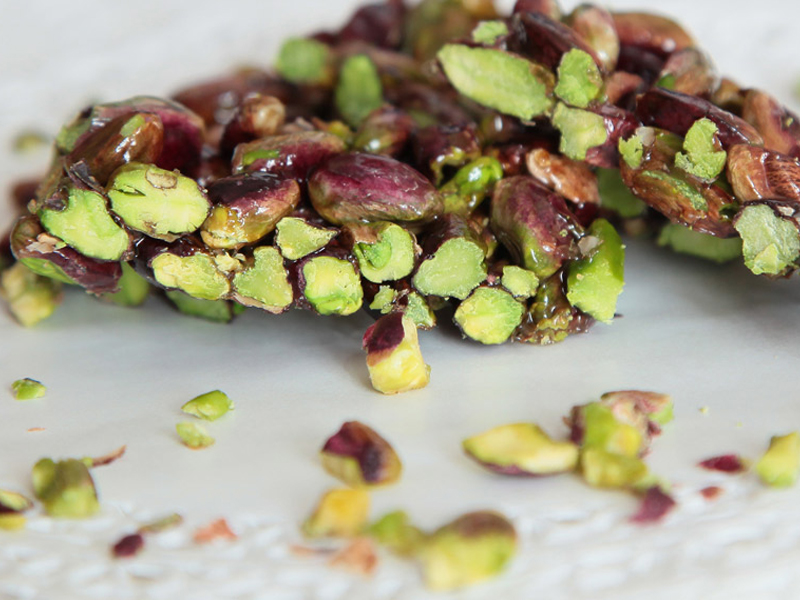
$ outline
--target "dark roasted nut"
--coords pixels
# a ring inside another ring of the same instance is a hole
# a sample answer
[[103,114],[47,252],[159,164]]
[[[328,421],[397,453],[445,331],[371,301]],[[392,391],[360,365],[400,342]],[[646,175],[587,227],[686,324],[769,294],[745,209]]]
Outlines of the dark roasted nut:
[[416,164],[420,171],[431,179],[437,186],[441,184],[445,168],[457,168],[477,159],[481,156],[481,150],[476,131],[474,126],[441,126],[436,125],[419,129],[413,139],[413,147]]
[[416,327],[411,319],[396,311],[382,317],[366,330],[363,340],[363,347],[367,354],[367,365],[373,387],[384,394],[393,394],[426,387],[430,378],[430,367],[426,365],[420,351]]
[[454,314],[454,320],[464,336],[487,345],[501,344],[509,340],[522,321],[525,310],[525,306],[510,293],[501,287],[481,286],[472,291],[470,295],[460,303]]
[[340,44],[352,42],[365,42],[371,45],[389,49],[397,49],[401,44],[406,13],[406,7],[401,0],[390,0],[385,2],[364,5],[356,10],[348,21],[338,33],[337,40]]
[[742,109],[742,118],[754,126],[763,137],[765,148],[800,159],[800,123],[797,116],[783,106],[773,97],[759,90],[751,89],[745,94]]
[[220,249],[237,249],[257,242],[273,231],[278,222],[284,217],[292,213],[300,201],[301,193],[299,184],[292,180],[282,180],[272,176],[264,176],[258,173],[236,175],[215,181],[208,189],[208,196],[213,204],[210,214],[203,224],[200,233],[203,240],[208,247]]
[[307,131],[294,133],[272,136],[238,146],[234,154],[231,167],[234,173],[249,172],[261,172],[282,178],[293,179],[304,182],[315,167],[330,157],[344,151],[345,145],[341,138],[333,134],[319,131]]
[[487,271],[485,262],[486,254],[486,246],[481,238],[464,218],[456,214],[447,214],[440,220],[432,231],[428,232],[423,248],[423,255],[412,281],[413,287],[422,294],[464,300],[471,291],[486,279]]
[[621,45],[644,49],[655,53],[665,58],[674,52],[696,45],[690,35],[679,25],[675,21],[659,15],[633,12],[627,13],[613,13],[614,25],[617,31]]
[[521,476],[540,476],[568,472],[574,470],[578,463],[578,448],[574,443],[567,441],[560,442],[552,439],[536,424],[518,423],[499,426],[464,440],[462,444],[466,454],[491,471],[504,475]]
[[392,158],[374,155],[352,153],[335,156],[322,163],[309,179],[309,191],[312,203],[319,214],[329,222],[339,225],[349,221],[383,221],[388,220],[411,226],[424,225],[441,213],[443,209],[441,197],[429,181],[411,167]]
[[62,241],[44,232],[36,216],[26,216],[17,221],[11,235],[11,248],[16,258],[36,274],[65,283],[80,285],[90,292],[97,294],[118,292],[118,285],[122,272],[120,264],[115,262],[102,262],[82,255],[68,246]]
[[370,487],[394,483],[400,478],[402,467],[400,460],[392,446],[373,429],[357,421],[351,421],[343,424],[339,431],[326,441],[321,451],[322,464],[326,471],[351,487]]
[[390,107],[384,107],[369,114],[361,123],[355,134],[352,146],[355,151],[389,156],[396,158],[402,153],[411,137],[411,133],[414,128],[414,121],[405,111]]
[[555,85],[555,79],[552,72],[547,68],[516,55],[498,49],[484,48],[474,48],[459,44],[447,44],[439,52],[437,56],[446,76],[450,82],[460,93],[479,104],[506,114],[528,121],[547,112],[552,107],[552,92]]
[[562,196],[576,204],[582,204],[586,203],[599,204],[600,200],[597,179],[592,171],[586,164],[557,154],[551,153],[544,149],[533,149],[527,154],[526,159],[527,171],[536,179]]
[[32,478],[33,488],[36,496],[42,503],[47,514],[54,517],[69,518],[84,518],[95,514],[100,508],[94,483],[86,465],[82,460],[71,459],[55,462],[48,458],[43,458],[36,463],[32,470]]
[[577,239],[582,231],[562,197],[550,191],[531,177],[518,176],[504,179],[497,184],[492,200],[491,215],[491,227],[498,239],[512,254],[518,264],[532,271],[540,278],[546,278],[555,273],[565,262],[577,256]]
[[9,310],[16,320],[24,327],[31,327],[48,318],[54,313],[62,299],[60,282],[38,275],[21,262],[17,262],[12,266],[0,272],[0,296],[6,301]]
[[466,514],[438,529],[429,536],[420,550],[418,556],[422,563],[425,582],[430,589],[437,591],[451,591],[478,583],[498,575],[503,571],[516,553],[517,545],[517,536],[513,525],[503,516],[495,512],[481,511]]
[[591,56],[594,61],[599,63],[592,49],[578,33],[566,25],[541,13],[527,12],[519,12],[512,17],[510,25],[511,32],[508,43],[509,49],[553,71],[557,68],[563,56],[572,49],[579,49]]
[[233,277],[232,284],[232,296],[240,305],[256,307],[275,314],[283,312],[290,307],[294,299],[293,290],[281,254],[276,248],[269,246],[262,246],[254,249],[252,253],[252,260],[248,260],[242,270]]
[[742,249],[745,265],[755,274],[765,274],[773,276],[789,275],[797,266],[797,262],[800,257],[800,216],[796,202],[762,200],[764,201],[745,203],[742,209],[735,218],[734,226],[742,239]]
[[709,97],[719,86],[719,77],[709,57],[703,52],[696,48],[686,48],[672,54],[666,62],[660,74],[656,85],[678,92],[695,96]]
[[737,199],[743,202],[765,199],[785,199],[800,202],[800,159],[768,150],[744,145],[736,145],[729,150],[727,164],[727,175]]
[[616,65],[620,50],[620,43],[612,15],[606,9],[590,4],[582,4],[575,8],[567,17],[565,21],[589,46],[593,51],[603,69],[607,72],[613,71]]
[[120,167],[111,177],[107,191],[113,212],[130,228],[156,238],[172,241],[184,234],[194,232],[203,224],[210,210],[210,202],[204,191],[199,187],[195,181],[176,172],[166,170],[150,165],[132,162]]
[[636,114],[643,124],[670,131],[684,137],[698,119],[707,118],[717,126],[719,140],[725,150],[736,144],[763,145],[763,139],[754,127],[742,119],[716,106],[707,100],[686,94],[661,88],[653,88],[637,99]]

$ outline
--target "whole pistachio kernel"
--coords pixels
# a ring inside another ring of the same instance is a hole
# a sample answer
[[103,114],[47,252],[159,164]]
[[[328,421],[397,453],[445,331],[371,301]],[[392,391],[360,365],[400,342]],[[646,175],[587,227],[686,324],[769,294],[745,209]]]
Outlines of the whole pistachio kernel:
[[32,481],[35,495],[42,503],[46,512],[52,517],[73,518],[85,518],[93,515],[100,509],[93,480],[87,466],[82,460],[70,459],[56,462],[48,458],[43,458],[35,464],[32,470]]
[[326,471],[352,487],[367,487],[395,483],[401,475],[402,465],[398,456],[390,444],[373,429],[357,421],[351,421],[343,424],[339,431],[327,440],[321,451],[322,464]]
[[12,383],[12,390],[16,399],[19,400],[29,400],[39,398],[44,396],[46,392],[46,387],[39,381],[28,378],[23,378]]
[[502,515],[489,511],[480,511],[466,514],[437,530],[428,537],[418,554],[422,564],[425,582],[430,589],[437,591],[450,591],[476,584],[496,576],[504,570],[517,551],[517,536],[513,525]]
[[107,193],[110,200],[112,209],[130,228],[156,238],[171,241],[184,234],[196,231],[206,219],[211,207],[210,200],[194,180],[174,171],[168,171],[149,164],[131,162],[117,169],[111,177]]
[[788,487],[796,483],[800,466],[800,433],[793,432],[785,435],[772,437],[767,451],[755,465],[755,471],[766,485],[776,487]]
[[353,537],[359,534],[367,524],[370,504],[369,494],[363,489],[340,489],[331,489],[323,495],[315,509],[302,526],[303,533],[310,538],[327,537]]
[[234,408],[234,404],[225,393],[219,390],[215,390],[198,396],[187,402],[180,409],[186,413],[208,421],[214,421],[221,417]]
[[377,109],[383,104],[383,91],[379,75],[376,66],[367,55],[362,54],[347,58],[343,64],[339,73],[339,78],[335,92],[335,105],[347,123],[355,128],[366,118],[368,114]]
[[208,447],[215,443],[215,439],[206,432],[205,428],[196,423],[190,422],[181,422],[176,425],[176,431],[182,443],[186,446],[192,449],[200,449]]

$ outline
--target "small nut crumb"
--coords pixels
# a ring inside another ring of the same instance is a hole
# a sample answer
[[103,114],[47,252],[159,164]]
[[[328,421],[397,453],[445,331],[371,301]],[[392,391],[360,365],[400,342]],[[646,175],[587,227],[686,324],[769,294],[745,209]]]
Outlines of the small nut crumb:
[[40,432],[45,431],[45,428],[43,427],[31,427],[26,430],[26,432],[30,433],[35,432]]
[[130,558],[135,556],[144,548],[144,537],[139,533],[135,533],[124,536],[112,546],[112,555],[116,558]]
[[710,409],[708,406],[704,406],[699,408],[699,412],[704,415],[706,415],[710,414]]
[[234,540],[238,537],[229,527],[225,518],[220,518],[203,527],[199,528],[194,532],[193,539],[196,543],[205,543],[220,539]]
[[332,567],[341,568],[368,577],[374,573],[378,563],[378,557],[373,542],[368,538],[361,537],[355,539],[331,558],[328,564]]
[[700,494],[707,500],[713,500],[719,497],[724,491],[724,489],[718,486],[708,486],[700,490]]
[[91,468],[108,465],[114,462],[123,456],[126,451],[126,444],[109,453],[100,457],[83,459],[89,464],[87,466]]

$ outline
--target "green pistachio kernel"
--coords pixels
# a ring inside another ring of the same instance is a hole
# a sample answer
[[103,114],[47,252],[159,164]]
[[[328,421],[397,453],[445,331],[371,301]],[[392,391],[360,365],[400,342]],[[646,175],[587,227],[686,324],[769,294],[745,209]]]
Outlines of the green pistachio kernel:
[[39,398],[44,396],[46,392],[46,387],[39,381],[27,378],[23,378],[12,383],[12,389],[17,400],[29,400]]
[[[598,188],[601,200],[601,206],[614,211],[622,218],[632,218],[641,216],[647,211],[647,205],[632,193],[622,180],[618,169],[597,168],[596,172]],[[638,139],[635,135],[633,139]]]
[[132,268],[128,262],[122,263],[122,275],[118,283],[119,291],[112,293],[105,293],[100,297],[121,306],[135,307],[142,305],[146,300],[150,292],[150,285],[148,281],[140,275]]
[[365,119],[367,115],[383,104],[383,90],[379,74],[375,65],[367,55],[355,55],[346,59],[341,68],[335,92],[335,103],[338,110],[349,125],[356,127]]
[[611,409],[599,402],[592,402],[582,407],[583,417],[583,428],[584,432],[582,444],[582,448],[598,448],[604,451],[625,456],[637,456],[642,450],[644,443],[643,435],[635,426],[618,420]]
[[191,422],[181,422],[176,425],[176,431],[183,444],[192,449],[200,449],[208,447],[215,443],[215,439],[207,433],[206,429],[197,423]]
[[732,238],[721,238],[693,230],[680,224],[668,223],[662,228],[657,241],[658,245],[668,247],[677,253],[686,254],[719,263],[729,262],[742,256],[742,240],[736,237]]
[[516,299],[526,299],[535,296],[540,281],[534,272],[515,265],[507,265],[503,267],[501,281],[501,285],[513,295]]
[[620,139],[618,143],[618,149],[624,161],[630,168],[635,169],[640,167],[643,159],[644,147],[642,138],[637,133],[626,140]]
[[745,207],[735,220],[734,226],[743,241],[743,253],[745,265],[755,274],[781,275],[789,270],[800,255],[800,238],[797,227],[789,220],[781,217],[769,206],[764,204],[753,204]]
[[219,390],[215,390],[210,392],[200,395],[185,403],[181,408],[183,412],[209,421],[213,421],[223,416],[229,411],[234,409],[234,404],[225,393]]
[[554,91],[557,96],[566,103],[579,108],[585,108],[598,97],[603,85],[602,75],[592,57],[587,53],[574,47],[563,56],[558,67],[558,80]]
[[603,117],[590,111],[568,107],[560,102],[553,113],[552,123],[561,133],[559,150],[568,157],[575,160],[585,160],[589,149],[601,145],[607,141],[608,135]]
[[330,50],[327,45],[316,40],[304,38],[289,38],[280,48],[276,64],[277,71],[286,79],[294,83],[321,84],[327,83],[330,78]]
[[35,495],[42,503],[46,512],[52,517],[73,518],[83,518],[91,516],[100,509],[93,480],[87,466],[83,461],[76,459],[71,459],[55,462],[47,457],[37,462],[32,469],[32,481]]
[[0,273],[0,295],[8,304],[9,311],[23,327],[31,327],[48,318],[53,314],[62,300],[61,282],[41,276],[29,268],[26,263],[18,262]]
[[718,128],[709,118],[701,118],[692,125],[686,134],[683,145],[684,152],[679,152],[675,157],[675,166],[705,181],[710,182],[716,179],[722,172],[725,167],[727,159],[727,153],[721,146],[717,137]]
[[755,471],[766,485],[776,487],[788,487],[796,483],[800,466],[800,433],[793,432],[785,435],[772,437],[767,451],[755,465]]
[[499,37],[507,36],[509,32],[507,24],[501,20],[490,20],[488,21],[481,21],[473,30],[471,34],[472,41],[479,44],[488,45],[493,45]]
[[352,537],[358,535],[364,528],[367,523],[370,504],[370,497],[368,492],[362,489],[344,488],[330,490],[323,495],[313,512],[302,525],[302,529],[305,535],[310,538],[329,537]]
[[648,469],[644,462],[634,456],[629,456],[607,451],[597,447],[585,448],[581,453],[581,472],[586,482],[595,487],[610,488],[638,488],[644,480],[650,481]]
[[380,544],[399,556],[408,557],[414,556],[421,548],[426,536],[420,529],[412,525],[406,511],[398,510],[385,515],[367,527],[365,533]]
[[465,96],[478,103],[501,112],[525,120],[530,120],[547,112],[552,106],[552,90],[554,86],[554,77],[545,67],[501,50],[485,48],[473,48],[457,44],[447,44],[438,52],[437,56],[448,79],[455,88]]
[[503,166],[497,159],[490,157],[481,157],[460,168],[449,182],[443,185],[440,191],[444,199],[445,212],[466,215],[475,210],[490,193],[496,183],[503,178]]
[[276,224],[276,231],[275,242],[284,257],[290,260],[298,260],[325,246],[338,232],[334,229],[315,226],[300,217],[285,217]]

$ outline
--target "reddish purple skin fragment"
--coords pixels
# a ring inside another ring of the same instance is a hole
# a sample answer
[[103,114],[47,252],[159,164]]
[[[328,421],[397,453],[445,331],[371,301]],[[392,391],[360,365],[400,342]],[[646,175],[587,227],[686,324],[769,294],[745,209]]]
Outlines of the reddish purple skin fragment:
[[138,533],[134,533],[123,537],[112,547],[112,553],[115,558],[130,558],[135,556],[143,549],[144,543],[144,539],[142,535]]
[[402,323],[402,313],[396,312],[384,316],[379,319],[371,326],[366,330],[363,340],[363,347],[369,356],[376,353],[391,351],[403,341],[405,334]]
[[675,500],[657,486],[649,487],[644,495],[638,512],[630,519],[632,522],[641,524],[654,523],[660,521],[676,504]]
[[738,455],[732,454],[728,454],[710,458],[702,461],[697,465],[708,470],[718,471],[732,474],[744,472],[746,467],[742,459]]

